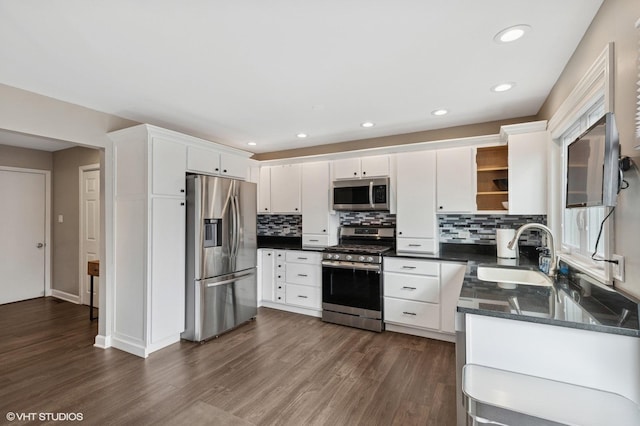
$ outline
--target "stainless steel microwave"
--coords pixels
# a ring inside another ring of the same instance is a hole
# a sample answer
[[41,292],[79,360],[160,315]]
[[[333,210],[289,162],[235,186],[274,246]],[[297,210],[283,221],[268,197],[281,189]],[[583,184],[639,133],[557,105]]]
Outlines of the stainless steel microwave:
[[389,177],[384,178],[362,179],[339,180],[334,181],[332,186],[333,192],[333,209],[345,211],[369,211],[374,210],[389,211],[389,196],[390,192]]

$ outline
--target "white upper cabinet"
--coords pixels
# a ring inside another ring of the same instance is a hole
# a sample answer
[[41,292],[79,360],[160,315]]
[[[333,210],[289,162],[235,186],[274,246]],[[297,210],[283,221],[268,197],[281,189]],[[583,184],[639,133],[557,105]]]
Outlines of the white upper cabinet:
[[153,137],[151,146],[152,154],[152,193],[158,195],[181,196],[185,195],[186,146],[182,143],[157,137]]
[[288,165],[274,166],[270,167],[270,204],[272,213],[285,214],[301,214],[301,164]]
[[302,165],[302,222],[303,246],[325,246],[337,243],[337,225],[338,219],[337,214],[330,214],[330,168],[328,162],[320,162],[316,163],[306,163]]
[[433,253],[438,251],[436,204],[436,151],[424,151],[422,152],[410,152],[398,154],[396,158],[397,164],[397,214],[396,218],[397,244],[397,251],[409,253]]
[[335,160],[333,163],[334,179],[347,179],[389,176],[389,155],[384,155],[382,156],[375,156],[359,158],[354,158]]
[[508,158],[509,168],[508,172],[509,186],[509,214],[530,215],[547,214],[547,201],[548,147],[550,143],[550,135],[546,128],[546,120],[541,122],[527,123],[520,125],[503,126],[502,133],[508,135]]
[[438,150],[436,155],[437,159],[437,213],[460,212],[465,213],[475,211],[474,158],[474,148],[470,147],[455,148]]
[[258,213],[271,213],[271,193],[270,189],[271,185],[271,167],[261,167],[259,172],[258,193]]
[[198,146],[188,146],[187,169],[194,172],[202,173],[246,180],[248,176],[249,162],[247,158],[236,155],[224,153]]

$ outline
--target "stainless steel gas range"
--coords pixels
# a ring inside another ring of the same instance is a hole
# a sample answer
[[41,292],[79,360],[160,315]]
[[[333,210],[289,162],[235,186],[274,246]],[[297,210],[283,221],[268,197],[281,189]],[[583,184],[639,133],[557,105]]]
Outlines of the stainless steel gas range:
[[395,239],[395,227],[349,226],[345,226],[340,228],[340,244],[326,248],[323,253],[322,270],[322,293],[323,321],[365,329],[379,332],[383,330],[382,304],[382,255],[393,250]]

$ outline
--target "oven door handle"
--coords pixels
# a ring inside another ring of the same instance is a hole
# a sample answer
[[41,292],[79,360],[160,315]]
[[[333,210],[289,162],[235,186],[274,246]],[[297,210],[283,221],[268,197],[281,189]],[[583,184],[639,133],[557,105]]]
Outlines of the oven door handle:
[[374,271],[380,273],[381,271],[381,266],[374,264],[369,264],[355,265],[349,262],[329,261],[322,261],[322,267],[345,269],[362,270],[370,271]]

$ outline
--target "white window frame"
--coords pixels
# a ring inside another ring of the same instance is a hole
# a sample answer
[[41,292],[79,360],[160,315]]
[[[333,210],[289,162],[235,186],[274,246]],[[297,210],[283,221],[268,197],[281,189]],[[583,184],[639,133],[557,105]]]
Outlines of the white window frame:
[[[558,254],[560,259],[602,283],[612,285],[611,268],[609,262],[596,262],[584,253],[576,253],[576,250],[564,241],[564,223],[566,176],[564,165],[566,145],[571,135],[579,134],[602,115],[613,110],[614,100],[613,43],[609,43],[595,61],[549,121],[549,130],[553,141],[550,153],[551,175],[549,181],[549,203],[548,222],[555,236],[560,241]],[[614,214],[605,223],[598,250],[604,258],[611,258],[614,234]],[[591,227],[601,225],[592,223]],[[607,207],[605,214],[610,213]]]

